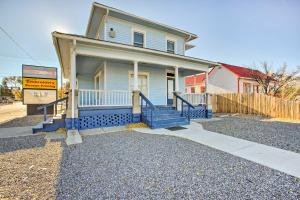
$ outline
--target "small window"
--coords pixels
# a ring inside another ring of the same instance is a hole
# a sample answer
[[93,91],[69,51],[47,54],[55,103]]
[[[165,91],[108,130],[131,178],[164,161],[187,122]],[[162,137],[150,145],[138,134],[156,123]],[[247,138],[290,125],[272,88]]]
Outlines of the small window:
[[169,53],[173,53],[174,55],[175,51],[175,42],[170,40],[167,40],[167,52]]
[[191,87],[191,93],[195,93],[195,87]]
[[144,34],[139,32],[134,32],[134,46],[139,47],[144,47]]
[[259,86],[257,85],[253,85],[253,93],[259,93]]

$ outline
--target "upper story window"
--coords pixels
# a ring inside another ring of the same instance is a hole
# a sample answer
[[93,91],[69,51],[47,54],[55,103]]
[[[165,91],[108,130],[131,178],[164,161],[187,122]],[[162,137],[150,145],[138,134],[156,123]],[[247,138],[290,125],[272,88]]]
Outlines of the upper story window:
[[175,42],[170,40],[167,40],[167,52],[170,53],[175,53]]
[[134,31],[133,36],[133,45],[137,47],[144,47],[144,42],[145,38],[144,40],[145,36],[144,33],[140,32]]

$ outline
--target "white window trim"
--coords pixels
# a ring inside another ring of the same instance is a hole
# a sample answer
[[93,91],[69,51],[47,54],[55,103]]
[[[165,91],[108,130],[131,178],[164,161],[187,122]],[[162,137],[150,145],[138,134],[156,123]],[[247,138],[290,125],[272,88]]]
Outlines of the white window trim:
[[142,33],[144,35],[144,39],[143,48],[146,48],[147,47],[146,42],[147,34],[146,36],[146,31],[135,27],[133,27],[132,30],[132,35],[131,33],[132,36],[131,41],[132,39],[131,43],[134,47],[134,34],[135,32]]
[[174,42],[174,54],[177,54],[177,39],[173,37],[167,36],[166,35],[165,42],[165,51],[168,52],[167,46],[167,42],[168,40]]
[[94,89],[96,90],[97,89],[96,85],[97,81],[96,81],[98,77],[99,79],[99,85],[98,86],[100,91],[100,78],[102,71],[99,71],[96,75],[95,73],[94,80]]
[[[170,78],[174,79],[175,82],[175,70],[173,69],[166,69],[165,72],[165,85],[166,83],[165,88],[168,90],[167,86],[168,88],[168,82],[167,84],[168,78]],[[165,105],[169,104],[168,103],[168,91],[166,92]],[[174,75],[174,77],[167,76],[168,73],[173,73]]]
[[[150,83],[149,85],[150,79],[150,73],[148,72],[138,72],[138,75],[146,75],[147,77],[147,87],[148,87],[147,91],[148,89],[147,94],[148,92],[147,98],[151,97],[150,96]],[[130,70],[128,72],[128,90],[131,91],[132,91],[130,88],[130,76],[133,75],[134,75],[134,71]]]

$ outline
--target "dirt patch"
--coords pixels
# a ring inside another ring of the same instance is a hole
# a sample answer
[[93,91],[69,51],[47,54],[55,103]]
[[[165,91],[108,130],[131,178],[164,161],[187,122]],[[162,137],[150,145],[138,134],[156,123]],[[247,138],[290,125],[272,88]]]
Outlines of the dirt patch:
[[34,126],[43,121],[43,115],[34,115],[30,116],[26,116],[18,118],[12,119],[3,123],[0,123],[0,128],[18,127],[33,126]]
[[16,118],[20,118],[26,116],[26,106],[21,104],[23,103],[21,102],[15,102],[15,103],[7,105],[1,105],[0,108],[0,124],[1,124],[14,119]]

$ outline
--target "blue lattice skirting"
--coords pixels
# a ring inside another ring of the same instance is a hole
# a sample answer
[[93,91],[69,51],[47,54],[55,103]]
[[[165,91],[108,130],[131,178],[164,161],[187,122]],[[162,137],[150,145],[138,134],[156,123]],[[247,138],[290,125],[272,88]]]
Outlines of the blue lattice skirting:
[[136,120],[133,119],[137,117],[132,114],[132,108],[109,108],[105,109],[101,108],[83,108],[85,109],[80,108],[78,113],[79,117],[78,122],[78,127],[80,130],[85,129],[104,127],[120,126],[129,124]]
[[[211,112],[210,112],[207,110],[205,105],[201,105],[199,106],[195,106],[195,109],[190,108],[190,117],[191,119],[204,118],[211,118]],[[186,106],[185,108],[184,106],[183,115],[187,117],[188,115],[188,111]]]

